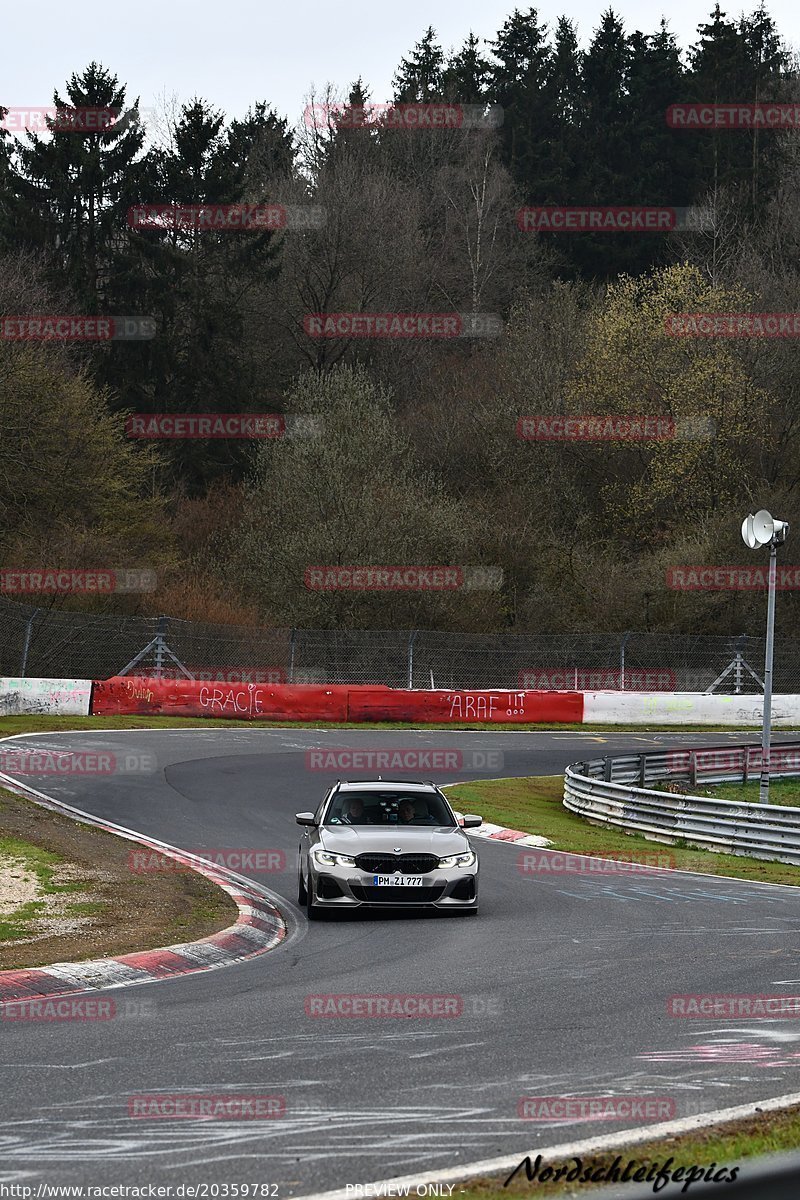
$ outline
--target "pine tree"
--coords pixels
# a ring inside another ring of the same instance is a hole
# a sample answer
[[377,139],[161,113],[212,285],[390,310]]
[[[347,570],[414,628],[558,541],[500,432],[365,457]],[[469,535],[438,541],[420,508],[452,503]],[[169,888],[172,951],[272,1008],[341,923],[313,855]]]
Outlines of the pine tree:
[[436,33],[433,27],[429,27],[420,42],[416,44],[409,57],[402,59],[393,81],[395,103],[399,104],[408,103],[430,103],[441,99],[443,94],[444,53],[437,40]]
[[621,21],[610,8],[603,15],[583,61],[583,77],[592,150],[592,199],[601,204],[617,204],[626,202],[623,198],[631,165],[636,159],[636,149],[629,144],[627,127],[630,110],[628,88],[632,48]]
[[8,110],[0,105],[0,251],[11,249],[13,242],[11,211],[13,200],[12,188],[14,183],[11,161],[11,139],[4,125]]
[[126,110],[125,87],[103,67],[93,61],[81,75],[73,74],[66,86],[68,103],[55,91],[54,103],[57,110],[111,109],[122,116],[107,129],[94,132],[77,132],[59,127],[58,119],[47,121],[51,132],[46,139],[30,131],[15,153],[17,204],[13,205],[11,217],[18,242],[30,249],[44,250],[50,259],[54,278],[65,276],[87,312],[105,312],[108,293],[113,284],[114,258],[120,239],[125,237],[127,208],[134,202],[147,163],[142,153],[144,134],[138,122],[138,101]]
[[[266,386],[257,369],[257,348],[248,327],[248,303],[252,295],[276,273],[274,235],[270,230],[221,231],[178,224],[173,228],[137,231],[137,241],[126,265],[125,285],[128,296],[157,317],[158,335],[155,340],[127,347],[124,359],[118,354],[108,360],[105,381],[116,390],[118,405],[141,411],[207,412],[257,411]],[[222,206],[263,202],[271,197],[249,193],[248,171],[254,152],[264,148],[260,140],[263,133],[273,142],[276,164],[288,163],[283,132],[262,109],[225,129],[224,116],[197,97],[183,107],[172,129],[172,147],[159,153],[151,191],[137,198],[142,205],[158,203],[179,206]],[[222,442],[185,442],[174,454],[176,471],[192,488],[208,482],[218,471],[243,470],[247,443]]]
[[[747,99],[748,66],[744,39],[734,23],[728,20],[717,2],[709,23],[699,26],[699,42],[690,49],[692,98],[704,103],[716,104]],[[750,158],[746,137],[741,132],[723,130],[685,134],[699,139],[702,165],[701,185],[715,197],[723,186],[738,187],[747,172]]]
[[295,156],[293,136],[287,120],[278,116],[273,108],[268,108],[264,100],[248,111],[244,119],[231,121],[226,131],[226,151],[231,167],[237,174],[238,188],[245,193],[258,194],[260,199],[269,199],[262,191],[270,181],[291,176],[294,168]]
[[536,9],[531,8],[525,14],[516,9],[506,21],[491,46],[496,62],[492,65],[490,89],[492,99],[502,107],[504,116],[500,131],[506,162],[530,201],[539,202],[546,198],[546,189],[543,185],[549,151],[549,142],[553,135],[551,106],[546,87],[551,58],[546,26],[540,25]]
[[460,51],[451,55],[447,62],[443,77],[443,88],[446,98],[454,103],[479,105],[486,101],[490,72],[490,61],[481,53],[479,40],[471,30]]
[[[773,20],[764,8],[763,2],[750,16],[742,16],[738,24],[746,61],[747,93],[757,103],[781,97],[781,83],[790,65],[789,55],[782,43]],[[761,187],[771,191],[775,183],[783,155],[780,141],[770,130],[762,134],[758,128],[748,133],[750,145],[750,200],[753,211],[757,206]]]
[[582,55],[579,49],[575,26],[568,18],[561,16],[558,20],[554,35],[553,47],[546,78],[545,89],[552,126],[549,144],[549,158],[546,195],[542,195],[542,199],[554,204],[579,203],[584,193],[584,153],[582,141],[585,135],[585,111],[582,77]]

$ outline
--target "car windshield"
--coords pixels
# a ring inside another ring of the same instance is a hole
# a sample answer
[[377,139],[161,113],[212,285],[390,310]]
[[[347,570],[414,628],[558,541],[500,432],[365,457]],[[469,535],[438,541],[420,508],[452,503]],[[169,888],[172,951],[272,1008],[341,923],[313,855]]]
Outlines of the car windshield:
[[410,794],[394,791],[366,791],[337,793],[328,807],[323,824],[330,825],[444,826],[452,827],[457,823],[443,798],[434,792]]

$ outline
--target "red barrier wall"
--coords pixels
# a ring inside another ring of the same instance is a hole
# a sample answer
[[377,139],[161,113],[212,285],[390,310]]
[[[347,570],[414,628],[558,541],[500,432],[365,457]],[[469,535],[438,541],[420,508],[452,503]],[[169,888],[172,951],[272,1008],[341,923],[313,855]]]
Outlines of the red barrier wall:
[[581,723],[583,718],[583,694],[574,692],[482,690],[468,691],[413,691],[363,687],[350,690],[348,700],[348,718],[352,721],[398,721],[450,723],[484,722],[489,723]]
[[160,680],[144,677],[116,677],[93,684],[91,710],[93,714],[151,714],[307,721],[356,722],[400,721],[423,723],[581,723],[583,718],[583,694],[574,692],[481,690],[471,691],[417,691],[394,689],[383,686],[234,684],[188,680]]
[[108,680],[95,682],[92,697],[92,714],[154,714],[205,717],[227,717],[232,719],[323,720],[338,722],[347,720],[347,686],[236,684],[187,680],[159,680],[143,677],[114,677]]

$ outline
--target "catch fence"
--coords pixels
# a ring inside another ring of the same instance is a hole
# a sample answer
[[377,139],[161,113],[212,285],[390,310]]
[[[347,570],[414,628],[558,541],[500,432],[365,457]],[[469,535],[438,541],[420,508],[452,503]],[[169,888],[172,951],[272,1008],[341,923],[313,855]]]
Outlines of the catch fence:
[[[16,603],[0,596],[0,674],[17,677],[106,678],[119,674],[186,675],[197,678],[250,682],[374,684],[413,688],[674,691],[757,694],[763,691],[764,638],[741,635],[737,637],[636,632],[555,634],[478,634],[416,630],[348,630],[252,627],[208,624],[172,618],[98,614]],[[800,639],[780,638],[776,646],[774,689],[780,693],[800,693]]]

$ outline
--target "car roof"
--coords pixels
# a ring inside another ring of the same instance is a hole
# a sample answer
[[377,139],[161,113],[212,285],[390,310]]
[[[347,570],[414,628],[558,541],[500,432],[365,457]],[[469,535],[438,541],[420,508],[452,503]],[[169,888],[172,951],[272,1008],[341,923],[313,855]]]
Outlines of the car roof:
[[391,780],[381,779],[377,780],[351,781],[341,781],[337,787],[340,792],[348,791],[349,792],[363,790],[388,792],[395,791],[399,793],[412,791],[423,792],[437,792],[438,788],[431,782]]

